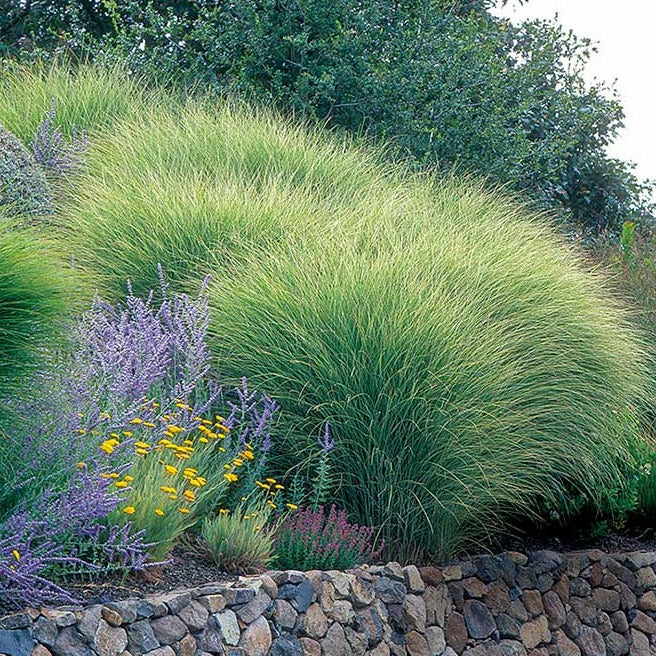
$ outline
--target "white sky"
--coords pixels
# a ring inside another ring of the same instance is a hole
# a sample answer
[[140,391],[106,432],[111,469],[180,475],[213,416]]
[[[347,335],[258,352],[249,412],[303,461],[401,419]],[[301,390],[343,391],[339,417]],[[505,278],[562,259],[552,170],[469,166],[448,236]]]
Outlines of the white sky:
[[509,0],[506,7],[497,9],[494,13],[518,21],[528,18],[555,18],[567,29],[572,29],[578,36],[591,38],[597,44],[598,52],[593,54],[585,77],[591,81],[595,78],[611,83],[616,79],[616,85],[625,113],[625,126],[608,152],[611,156],[635,162],[637,166],[636,173],[639,178],[656,178],[656,75],[656,0],[530,0],[523,7],[515,0]]

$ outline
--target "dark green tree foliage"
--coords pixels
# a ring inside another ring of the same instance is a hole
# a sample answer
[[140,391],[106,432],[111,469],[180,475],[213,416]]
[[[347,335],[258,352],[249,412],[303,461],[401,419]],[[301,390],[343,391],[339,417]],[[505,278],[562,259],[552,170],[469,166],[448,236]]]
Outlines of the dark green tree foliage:
[[472,172],[531,195],[541,207],[560,210],[580,228],[598,230],[617,227],[624,219],[649,216],[648,188],[637,180],[630,165],[607,157],[606,148],[622,126],[623,112],[612,90],[602,85],[586,86],[581,73],[591,53],[591,44],[549,22],[530,22],[518,27],[490,15],[488,0],[333,0],[232,0],[228,2],[179,0],[165,2],[97,0],[32,3],[10,0],[14,6],[0,22],[0,38],[6,51],[27,37],[33,45],[51,48],[63,42],[80,51],[101,40],[104,51],[128,57],[131,66],[164,79],[211,86],[221,93],[238,93],[350,132],[389,142],[391,156],[406,158],[418,165]]

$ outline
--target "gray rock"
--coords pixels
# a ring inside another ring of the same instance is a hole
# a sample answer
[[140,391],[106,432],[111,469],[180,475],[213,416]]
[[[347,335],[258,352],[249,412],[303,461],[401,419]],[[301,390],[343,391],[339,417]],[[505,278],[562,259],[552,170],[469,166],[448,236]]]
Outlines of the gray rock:
[[621,559],[634,569],[639,569],[656,564],[656,552],[633,552],[622,555]]
[[351,604],[348,600],[344,599],[342,600],[336,600],[333,605],[332,611],[326,611],[327,617],[338,622],[343,625],[350,624],[355,617],[355,613]]
[[176,615],[187,605],[191,602],[191,596],[189,592],[178,592],[180,591],[167,594],[160,597],[159,601],[165,603],[172,615]]
[[95,635],[94,642],[94,649],[101,656],[119,656],[126,648],[128,643],[127,634],[123,628],[112,626],[102,619],[100,619]]
[[567,614],[566,622],[563,628],[565,632],[569,638],[574,639],[579,636],[580,630],[582,625],[580,620],[574,612],[570,611]]
[[428,644],[429,652],[430,656],[440,656],[446,648],[446,644],[444,631],[438,627],[427,627],[425,634],[426,640]]
[[172,615],[154,619],[150,622],[155,636],[160,643],[166,645],[172,644],[182,639],[187,632],[187,629],[183,622],[176,616]]
[[610,656],[622,656],[625,654],[629,653],[629,644],[626,638],[622,635],[616,632],[612,632],[605,636],[604,639],[606,646],[606,653]]
[[617,611],[611,615],[611,622],[613,627],[615,631],[619,633],[624,634],[628,633],[629,629],[629,624],[626,616],[623,611]]
[[[103,617],[110,625],[117,626],[133,622],[137,619],[137,600],[128,600],[124,601],[112,602],[105,604],[102,610]],[[115,620],[120,619],[120,621]]]
[[228,645],[238,645],[241,634],[241,632],[236,614],[231,610],[228,609],[213,615],[213,619],[217,627]]
[[5,616],[0,619],[0,629],[12,630],[29,628],[32,625],[33,619],[26,611]]
[[196,636],[196,645],[199,650],[201,650],[212,653],[224,654],[225,648],[224,637],[218,629],[209,626],[198,634]]
[[635,629],[631,629],[631,643],[630,650],[631,656],[650,656],[651,652],[650,648],[649,639],[641,632]]
[[656,574],[651,567],[645,567],[638,569],[635,573],[637,584],[640,587],[644,588],[648,588],[656,586]]
[[406,593],[405,585],[398,581],[394,581],[391,579],[386,577],[382,577],[377,579],[374,585],[377,597],[385,603],[403,603]]
[[37,619],[33,626],[32,635],[37,641],[50,647],[54,644],[58,633],[58,629],[56,625],[53,621],[42,616]]
[[235,611],[239,619],[245,623],[249,624],[262,615],[271,607],[272,601],[268,594],[263,591],[261,591],[256,594],[254,598],[244,606]]
[[423,598],[417,595],[406,595],[405,612],[405,621],[407,626],[422,633],[425,633],[427,615],[426,610],[426,606]]
[[496,619],[497,625],[501,638],[513,639],[519,637],[519,631],[520,625],[519,621],[502,612]]
[[31,636],[29,631],[23,629],[7,630],[0,630],[0,653],[10,656],[31,656],[35,643]]
[[70,611],[58,609],[42,609],[42,615],[55,622],[58,627],[67,627],[76,624],[77,619],[74,613]]
[[291,584],[286,584],[280,587],[278,593],[278,598],[288,600],[298,612],[306,612],[314,598],[314,592],[312,583],[306,579],[297,585]]
[[228,588],[223,591],[223,595],[227,606],[246,604],[254,598],[256,592],[251,588]]
[[496,629],[496,624],[490,610],[481,602],[477,600],[469,600],[464,603],[463,614],[469,635],[478,640],[486,638],[492,634]]
[[633,616],[631,620],[631,627],[649,635],[656,634],[656,622],[650,617],[642,611],[637,610],[632,613]]
[[66,627],[60,631],[51,650],[55,656],[93,656],[90,648],[86,645],[81,636],[73,627]]
[[195,632],[203,630],[207,625],[209,614],[208,610],[200,603],[194,600],[184,607],[178,612],[178,616],[191,632]]
[[319,604],[314,602],[309,608],[301,620],[300,626],[306,636],[319,641],[325,635],[328,628],[328,621]]
[[595,602],[589,597],[585,598],[573,596],[570,599],[570,604],[572,609],[584,624],[588,624],[591,625],[595,623],[598,611]]
[[502,656],[527,656],[527,652],[526,649],[521,642],[510,640],[505,639],[500,641],[499,646]]
[[590,584],[585,579],[581,578],[571,578],[570,581],[570,594],[580,597],[586,597],[590,595],[592,591]]
[[619,587],[620,601],[621,609],[625,611],[631,610],[636,604],[637,599],[636,596],[630,588],[624,583],[620,582],[618,585]]
[[[370,581],[365,580],[360,577],[354,577],[350,584],[350,590],[351,592],[348,598],[356,608],[360,608],[365,607],[372,603],[375,597],[375,591],[373,583]],[[413,584],[416,588],[419,584],[424,585],[417,570],[416,576],[419,578],[419,583],[413,579]]]
[[163,646],[165,647],[160,647],[145,654],[145,656],[176,656],[174,650],[169,646]]
[[346,638],[351,648],[351,652],[352,656],[363,656],[367,650],[368,644],[367,636],[362,633],[356,631],[349,626],[345,626],[344,630]]
[[584,625],[575,641],[580,648],[584,656],[606,656],[606,646],[603,637],[596,629]]
[[158,648],[160,644],[156,638],[148,620],[144,619],[133,623],[127,626],[128,641],[130,646],[130,651],[134,653],[144,653]]
[[372,607],[356,611],[355,627],[357,631],[365,635],[368,640],[369,647],[373,647],[382,639],[384,626],[378,614]]
[[295,610],[289,602],[281,599],[276,599],[274,606],[274,611],[273,616],[274,620],[283,630],[290,631],[294,629],[298,616]]
[[198,601],[207,609],[209,613],[214,613],[222,611],[226,606],[226,602],[223,596],[224,595],[216,594],[199,597]]
[[400,581],[404,581],[405,577],[403,569],[401,565],[397,562],[391,562],[384,565],[383,570],[383,574],[388,577]]
[[283,637],[279,637],[273,640],[269,653],[269,656],[303,656],[303,649],[299,639],[293,636],[285,636]]

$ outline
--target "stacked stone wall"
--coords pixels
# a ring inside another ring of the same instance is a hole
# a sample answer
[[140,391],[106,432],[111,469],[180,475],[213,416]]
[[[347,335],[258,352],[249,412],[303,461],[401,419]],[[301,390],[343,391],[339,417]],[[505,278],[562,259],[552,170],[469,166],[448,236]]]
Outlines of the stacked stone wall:
[[639,552],[609,555],[595,550],[565,554],[548,551],[479,556],[442,567],[402,567],[396,563],[347,571],[277,572],[153,596],[93,606],[27,610],[0,618],[0,654],[11,656],[518,656],[656,656],[656,553]]

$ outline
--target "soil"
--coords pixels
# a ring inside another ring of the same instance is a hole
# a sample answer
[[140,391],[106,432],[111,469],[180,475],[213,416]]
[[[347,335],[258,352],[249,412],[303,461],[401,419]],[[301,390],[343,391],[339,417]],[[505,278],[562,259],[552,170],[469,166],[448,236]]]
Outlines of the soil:
[[193,551],[180,548],[175,548],[165,565],[154,566],[140,573],[136,573],[123,577],[85,583],[69,584],[67,588],[75,598],[87,605],[164,593],[180,588],[189,588],[198,587],[208,583],[233,581],[237,579],[236,575],[227,573],[218,568],[211,560],[202,557]]

